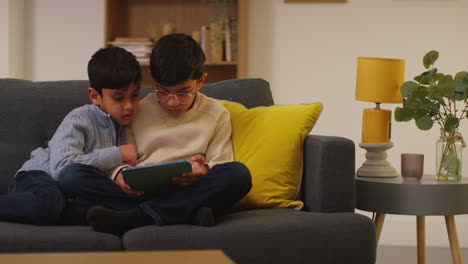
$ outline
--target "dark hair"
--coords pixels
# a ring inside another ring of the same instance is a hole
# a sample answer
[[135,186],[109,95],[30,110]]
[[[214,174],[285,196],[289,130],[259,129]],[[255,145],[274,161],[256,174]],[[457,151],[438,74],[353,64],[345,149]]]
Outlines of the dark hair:
[[169,34],[159,39],[155,44],[152,50],[150,61],[151,74],[155,81],[162,85],[169,86],[177,85],[178,84],[191,79],[199,79],[203,73],[203,66],[205,59],[205,54],[200,46],[191,36],[184,34]]
[[109,47],[107,48],[102,48],[93,54],[88,64],[88,75],[90,86],[100,93],[103,88],[114,89],[124,89],[133,83],[140,83],[142,78],[140,66],[134,55],[122,48],[118,47]]

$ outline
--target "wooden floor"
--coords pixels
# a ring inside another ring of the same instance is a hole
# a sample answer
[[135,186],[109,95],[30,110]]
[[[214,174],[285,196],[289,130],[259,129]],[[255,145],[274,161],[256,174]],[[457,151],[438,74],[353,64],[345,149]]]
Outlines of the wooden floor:
[[[413,264],[417,263],[416,247],[382,246],[384,245],[378,247],[377,254],[377,264]],[[426,264],[441,264],[452,263],[452,257],[450,252],[450,248],[446,248],[426,247]],[[461,250],[462,258],[464,263],[468,263],[468,248],[462,248]]]

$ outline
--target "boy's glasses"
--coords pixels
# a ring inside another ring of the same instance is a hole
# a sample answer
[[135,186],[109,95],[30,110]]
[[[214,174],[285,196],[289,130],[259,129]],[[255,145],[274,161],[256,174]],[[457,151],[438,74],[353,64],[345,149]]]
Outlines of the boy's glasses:
[[163,103],[169,101],[172,96],[174,97],[176,101],[180,104],[186,104],[190,103],[193,96],[192,94],[188,93],[181,93],[171,94],[161,90],[155,89],[155,92],[159,101]]

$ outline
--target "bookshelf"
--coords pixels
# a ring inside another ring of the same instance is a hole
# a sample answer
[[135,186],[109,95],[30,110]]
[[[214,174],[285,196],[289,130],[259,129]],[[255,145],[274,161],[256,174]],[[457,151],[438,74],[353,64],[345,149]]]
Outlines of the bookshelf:
[[[232,30],[237,40],[232,45],[237,46],[235,56],[232,61],[207,61],[205,65],[205,69],[208,74],[207,83],[211,83],[227,79],[236,78],[243,78],[247,77],[247,24],[248,0],[132,0],[106,0],[105,29],[105,46],[119,37],[130,38],[151,38],[156,41],[162,34],[162,29],[164,24],[171,24],[175,32],[191,35],[193,31],[201,31],[202,26],[210,26],[213,17],[218,16],[227,12],[220,3],[224,3],[231,2],[229,12],[232,16],[237,18],[236,23],[232,23]],[[142,62],[143,80],[142,86],[150,86],[152,83],[152,79],[150,74],[148,62]]]

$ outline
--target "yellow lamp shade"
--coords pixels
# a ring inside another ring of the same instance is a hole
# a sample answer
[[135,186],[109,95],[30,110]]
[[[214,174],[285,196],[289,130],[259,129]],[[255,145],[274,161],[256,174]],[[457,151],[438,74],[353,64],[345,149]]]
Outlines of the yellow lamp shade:
[[404,80],[405,64],[405,60],[397,59],[362,57],[358,57],[356,88],[355,100],[379,103],[402,103],[402,98],[400,88]]

